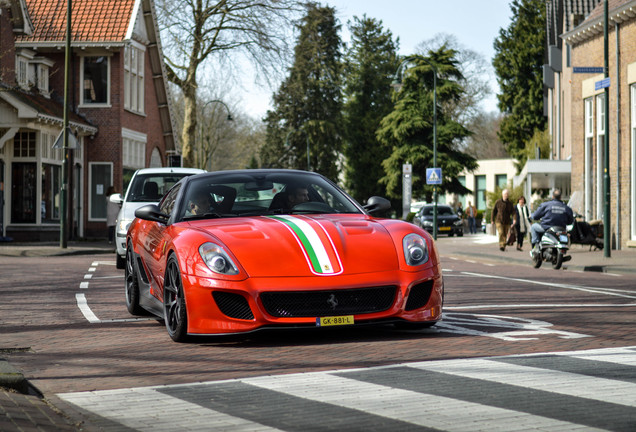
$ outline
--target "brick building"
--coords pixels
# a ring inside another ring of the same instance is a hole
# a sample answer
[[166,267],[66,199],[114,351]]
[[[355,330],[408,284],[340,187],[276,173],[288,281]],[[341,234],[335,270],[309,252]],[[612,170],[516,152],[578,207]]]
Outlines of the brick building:
[[[69,150],[69,203],[68,218],[71,237],[102,237],[106,235],[106,192],[111,185],[120,193],[126,181],[137,168],[166,166],[176,145],[155,10],[153,0],[73,0],[69,102],[69,125],[77,142],[76,148]],[[63,128],[64,75],[67,0],[0,0],[0,185],[0,236],[18,240],[58,240],[60,236],[60,191],[64,150],[52,148]]]
[[544,66],[545,112],[552,141],[551,159],[571,162],[571,206],[589,221],[605,219],[603,184],[605,156],[604,151],[605,138],[609,137],[610,212],[609,217],[614,247],[621,248],[636,245],[636,182],[634,171],[636,167],[636,0],[608,0],[608,45],[610,86],[609,91],[609,132],[605,131],[605,115],[604,90],[595,84],[604,78],[604,0],[548,0],[547,5],[547,35],[546,62]]

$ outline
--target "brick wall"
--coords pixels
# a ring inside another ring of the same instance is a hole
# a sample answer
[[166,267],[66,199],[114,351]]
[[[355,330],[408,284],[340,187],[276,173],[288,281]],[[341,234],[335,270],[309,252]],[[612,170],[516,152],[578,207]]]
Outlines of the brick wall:
[[[616,236],[618,227],[621,247],[625,247],[631,236],[631,218],[636,217],[632,214],[631,191],[631,170],[636,168],[631,165],[635,157],[631,154],[630,113],[630,85],[627,81],[627,68],[630,63],[636,62],[636,19],[631,19],[620,24],[618,31],[619,50],[620,56],[617,75],[616,28],[611,24],[608,38],[609,72],[611,83],[609,90],[609,157],[610,191],[610,216],[612,236]],[[572,93],[571,103],[572,165],[572,190],[585,192],[585,158],[584,101],[583,86],[585,80],[595,79],[594,76],[583,74],[573,74],[571,79]],[[572,46],[572,66],[604,66],[604,38],[602,32],[592,38]],[[596,100],[594,106],[594,125],[595,135],[592,156],[593,167],[597,167],[596,152]],[[620,93],[620,111],[617,117],[617,88]],[[597,215],[596,200],[594,200],[593,214]],[[617,121],[620,121],[620,136],[617,132]],[[617,212],[620,219],[619,225],[616,224]],[[603,191],[594,191],[602,196]],[[593,94],[603,94],[602,90]],[[596,180],[592,186],[596,189]],[[617,145],[620,138],[620,149]],[[621,208],[617,211],[617,204]]]

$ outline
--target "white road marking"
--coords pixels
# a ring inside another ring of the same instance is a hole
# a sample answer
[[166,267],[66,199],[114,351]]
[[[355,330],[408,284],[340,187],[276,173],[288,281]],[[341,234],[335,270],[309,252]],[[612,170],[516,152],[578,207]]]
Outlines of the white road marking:
[[263,425],[215,411],[162,393],[150,388],[127,389],[106,391],[59,394],[58,396],[66,401],[82,407],[113,421],[136,430],[152,432],[160,430],[168,431],[172,430],[205,431],[215,430],[224,431],[278,431],[278,429],[270,428]]
[[89,285],[89,282],[81,282],[79,288],[82,289],[88,289]]
[[462,359],[458,360],[422,362],[408,365],[415,368],[504,384],[578,397],[596,400],[609,403],[631,406],[636,406],[636,384],[622,381],[587,376],[579,374],[511,364],[483,359]]
[[516,278],[478,273],[470,272],[462,272],[463,274],[476,277],[496,279],[544,286],[588,292],[597,294],[601,294],[626,298],[632,298],[636,299],[636,292],[628,291],[634,295],[624,295],[619,293],[611,292],[613,289],[602,288],[598,287],[588,287],[577,285],[559,283],[538,281],[536,280]]
[[86,319],[91,323],[99,323],[101,322],[88,306],[85,295],[78,293],[76,296],[76,300],[78,307]]
[[[322,402],[388,418],[392,418],[418,425],[445,431],[480,431],[507,430],[511,425],[510,419],[514,417],[515,425],[522,430],[538,430],[543,429],[572,428],[575,424],[496,407],[488,406],[456,399],[384,386],[332,375],[328,373],[308,373],[301,375],[281,375],[242,379],[244,383],[305,399]],[[476,422],[475,412],[479,412],[479,418],[488,418],[487,424]]]

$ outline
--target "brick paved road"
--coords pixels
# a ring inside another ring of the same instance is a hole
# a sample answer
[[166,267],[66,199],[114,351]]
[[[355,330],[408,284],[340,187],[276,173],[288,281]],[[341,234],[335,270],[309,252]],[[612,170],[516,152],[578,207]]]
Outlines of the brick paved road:
[[[483,263],[448,259],[444,264],[446,292],[446,320],[437,328],[419,331],[399,331],[388,327],[259,333],[240,337],[204,338],[189,344],[176,344],[170,341],[161,324],[152,319],[130,320],[123,301],[123,273],[115,268],[111,256],[81,256],[38,259],[3,257],[2,264],[16,270],[3,275],[3,301],[0,305],[0,322],[3,332],[0,348],[8,359],[57,406],[80,420],[84,417],[60,397],[64,394],[81,391],[117,389],[234,379],[242,380],[269,375],[352,369],[434,360],[631,346],[636,346],[636,335],[633,331],[633,315],[636,304],[636,284],[633,277],[553,271],[549,269],[534,270],[528,266],[489,267]],[[96,319],[92,324],[78,307],[78,300],[83,298]]]

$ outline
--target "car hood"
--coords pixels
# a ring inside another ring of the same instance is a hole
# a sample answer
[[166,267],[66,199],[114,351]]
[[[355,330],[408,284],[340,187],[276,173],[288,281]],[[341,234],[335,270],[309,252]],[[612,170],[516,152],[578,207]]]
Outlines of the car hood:
[[251,277],[277,277],[284,276],[297,277],[319,275],[359,274],[371,272],[397,270],[399,265],[396,247],[392,237],[380,223],[364,215],[321,215],[317,216],[293,215],[279,215],[279,216],[196,221],[190,222],[193,227],[219,239]]

